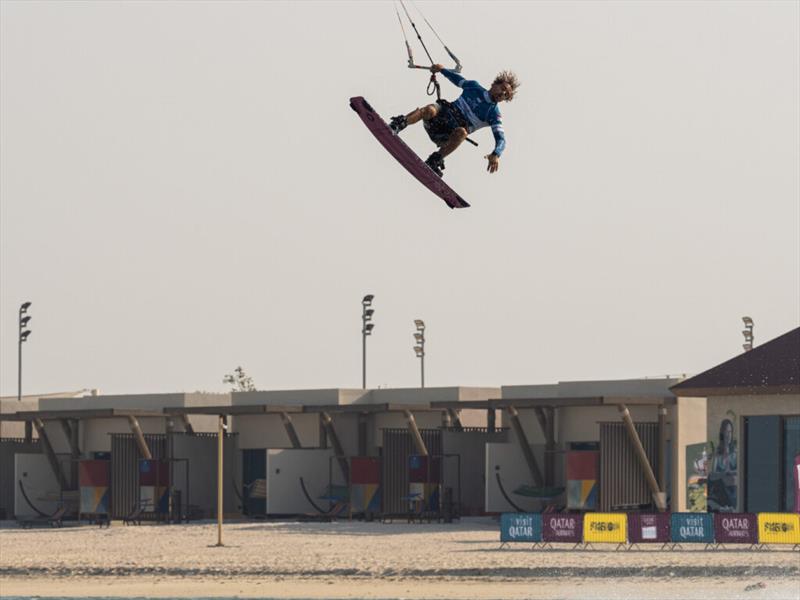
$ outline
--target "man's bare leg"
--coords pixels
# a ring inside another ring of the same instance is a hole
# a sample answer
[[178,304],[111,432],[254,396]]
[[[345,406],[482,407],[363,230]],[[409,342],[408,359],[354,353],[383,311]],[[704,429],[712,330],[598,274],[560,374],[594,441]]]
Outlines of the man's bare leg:
[[427,121],[437,117],[439,110],[439,106],[435,104],[431,104],[424,107],[416,109],[407,115],[406,116],[406,121],[409,126],[422,120]]
[[448,139],[440,148],[438,152],[442,158],[446,157],[458,148],[464,141],[467,137],[468,133],[466,129],[462,127],[454,129]]
[[390,128],[397,134],[409,125],[415,124],[421,120],[427,121],[437,117],[439,110],[439,106],[435,104],[431,104],[424,107],[418,108],[410,112],[409,114],[392,117],[389,124]]

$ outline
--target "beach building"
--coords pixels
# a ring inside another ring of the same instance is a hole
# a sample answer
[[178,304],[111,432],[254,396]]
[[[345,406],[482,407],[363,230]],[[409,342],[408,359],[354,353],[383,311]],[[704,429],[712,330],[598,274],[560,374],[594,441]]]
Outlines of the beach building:
[[14,496],[15,486],[7,482],[14,482],[14,459],[16,453],[40,453],[41,451],[37,434],[31,420],[17,419],[16,414],[20,412],[38,411],[40,398],[58,397],[63,398],[73,398],[96,394],[98,390],[82,389],[82,390],[33,395],[0,397],[0,519],[7,518],[14,514]]
[[539,512],[546,509],[593,510],[666,510],[670,502],[673,437],[682,425],[675,409],[675,398],[668,388],[679,380],[670,378],[602,381],[571,381],[548,385],[503,386],[501,398],[489,401],[487,405],[500,412],[500,424],[509,430],[509,442],[499,444],[488,444],[486,448],[486,511],[494,513],[513,511]]
[[677,456],[676,497],[677,510],[739,512],[800,512],[800,328],[796,328],[776,338],[672,386],[671,390],[677,397],[677,406],[687,422],[681,453]]
[[[499,388],[448,388],[378,389],[339,389],[234,392],[230,406],[170,408],[173,414],[223,414],[230,415],[241,453],[242,484],[240,501],[247,514],[281,515],[328,512],[347,498],[348,510],[360,513],[407,512],[411,487],[409,458],[426,453],[432,457],[423,477],[446,479],[445,486],[460,498],[460,504],[473,512],[483,512],[483,447],[465,441],[486,433],[487,413],[485,409],[471,410],[469,404],[499,394]],[[471,463],[461,463],[465,448],[473,449]]]
[[[209,477],[204,463],[216,458],[214,439],[208,434],[217,429],[215,417],[177,418],[164,412],[165,406],[176,405],[183,406],[230,403],[229,394],[176,394],[45,396],[38,397],[36,410],[22,410],[1,415],[3,421],[23,425],[26,435],[11,448],[4,443],[5,454],[13,454],[13,467],[3,479],[3,496],[13,496],[13,504],[5,507],[6,513],[20,517],[52,513],[62,505],[71,513],[125,517],[145,500],[151,505],[151,512],[174,505],[177,512],[190,507],[189,498],[200,513],[212,514],[216,497],[207,491]],[[196,469],[189,469],[193,461]]]

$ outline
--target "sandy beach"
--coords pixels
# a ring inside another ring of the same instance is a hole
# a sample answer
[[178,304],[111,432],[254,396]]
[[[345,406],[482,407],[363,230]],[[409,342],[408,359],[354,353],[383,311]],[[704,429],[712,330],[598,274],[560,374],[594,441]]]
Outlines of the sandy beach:
[[800,553],[781,548],[756,552],[736,548],[708,551],[693,548],[666,553],[650,547],[616,552],[612,546],[574,552],[568,545],[545,551],[531,551],[529,543],[500,549],[498,525],[489,518],[475,518],[451,525],[391,523],[336,522],[332,523],[236,522],[224,526],[223,547],[216,547],[216,523],[127,526],[115,522],[108,530],[91,526],[22,530],[7,521],[0,530],[0,585],[2,596],[90,596],[328,598],[575,598],[800,598]]

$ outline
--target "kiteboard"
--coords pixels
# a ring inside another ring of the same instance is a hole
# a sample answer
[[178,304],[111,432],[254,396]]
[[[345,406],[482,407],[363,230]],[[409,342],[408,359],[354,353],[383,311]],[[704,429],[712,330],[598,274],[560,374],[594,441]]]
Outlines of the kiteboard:
[[442,199],[451,208],[465,208],[471,206],[444,182],[427,164],[396,135],[386,123],[363,97],[352,97],[350,101],[350,106],[359,116],[373,135],[405,169],[427,188]]

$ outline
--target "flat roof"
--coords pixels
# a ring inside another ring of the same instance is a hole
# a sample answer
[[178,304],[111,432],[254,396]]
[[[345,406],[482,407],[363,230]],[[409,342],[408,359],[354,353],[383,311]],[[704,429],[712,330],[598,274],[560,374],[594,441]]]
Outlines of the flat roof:
[[548,407],[556,408],[602,406],[607,405],[615,406],[621,404],[632,405],[666,405],[675,404],[676,400],[673,396],[634,397],[616,396],[594,396],[590,397],[577,397],[571,398],[563,397],[541,398],[513,398],[491,399],[484,401],[462,402],[431,402],[432,409],[500,409],[512,406],[516,408],[525,408]]
[[304,406],[304,412],[309,413],[321,412],[346,413],[372,413],[385,412],[420,411],[443,410],[439,408],[433,408],[431,403],[415,403],[411,404],[401,403],[380,403],[378,404],[360,404],[319,406],[313,405]]
[[237,405],[197,406],[164,407],[164,413],[170,415],[178,415],[182,414],[189,415],[251,415],[281,413],[299,413],[303,411],[303,405],[284,405],[262,404],[243,404]]
[[9,414],[0,415],[0,420],[17,421],[26,421],[36,419],[46,420],[67,419],[93,419],[127,417],[156,417],[163,418],[169,416],[164,413],[150,410],[136,409],[100,408],[98,409],[54,410],[25,411]]

